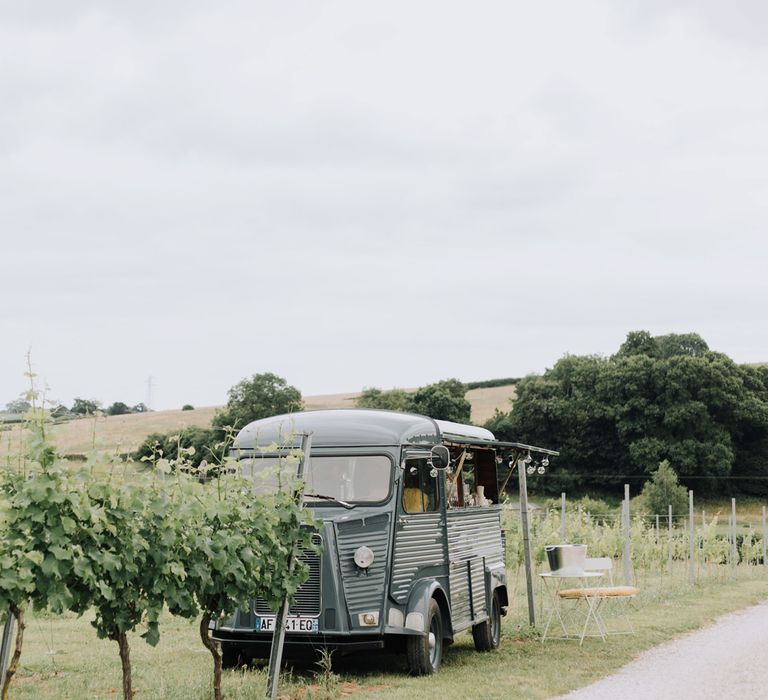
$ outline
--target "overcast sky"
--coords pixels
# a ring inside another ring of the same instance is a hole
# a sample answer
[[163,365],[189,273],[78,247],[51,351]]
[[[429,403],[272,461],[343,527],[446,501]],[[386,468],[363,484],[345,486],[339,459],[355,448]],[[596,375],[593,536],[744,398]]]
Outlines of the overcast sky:
[[697,333],[739,362],[768,361],[766,224],[768,220],[768,4],[761,2],[481,2],[319,2],[0,1],[0,406],[23,392],[26,351],[55,398],[69,404],[75,396],[133,403],[147,400],[147,377],[153,377],[152,408],[222,404],[231,385],[256,372],[275,371],[307,395],[358,390],[365,386],[416,386],[448,377],[474,380],[541,372],[567,353],[612,354],[630,330]]

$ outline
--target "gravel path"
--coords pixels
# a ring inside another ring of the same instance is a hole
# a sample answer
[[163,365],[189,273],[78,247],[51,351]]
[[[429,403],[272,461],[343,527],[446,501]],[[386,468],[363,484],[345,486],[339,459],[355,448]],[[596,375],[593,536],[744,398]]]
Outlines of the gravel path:
[[743,610],[728,614],[720,618],[711,626],[648,650],[615,674],[562,697],[571,700],[672,700],[710,700],[768,698],[768,601]]

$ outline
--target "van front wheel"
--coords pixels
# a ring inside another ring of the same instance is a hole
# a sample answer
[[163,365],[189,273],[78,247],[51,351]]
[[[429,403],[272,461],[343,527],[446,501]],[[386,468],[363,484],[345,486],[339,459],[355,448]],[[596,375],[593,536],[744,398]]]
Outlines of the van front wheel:
[[472,631],[475,649],[482,652],[497,649],[500,643],[501,627],[501,609],[498,596],[495,592],[492,596],[490,618],[484,622],[477,625],[473,626]]
[[437,672],[441,664],[443,649],[443,621],[439,606],[435,599],[430,599],[426,624],[427,634],[407,637],[407,655],[409,671],[413,675],[429,675]]

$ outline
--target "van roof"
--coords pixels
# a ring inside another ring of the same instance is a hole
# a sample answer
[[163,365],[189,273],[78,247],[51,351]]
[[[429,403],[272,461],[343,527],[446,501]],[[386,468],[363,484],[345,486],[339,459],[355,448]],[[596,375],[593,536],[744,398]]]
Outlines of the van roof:
[[255,421],[243,428],[236,437],[233,447],[237,449],[251,449],[272,444],[284,445],[289,436],[312,432],[312,447],[355,446],[397,446],[405,444],[419,444],[432,445],[440,443],[448,435],[461,437],[470,441],[494,441],[494,434],[484,428],[439,420],[416,414],[374,409],[328,409],[285,414]]

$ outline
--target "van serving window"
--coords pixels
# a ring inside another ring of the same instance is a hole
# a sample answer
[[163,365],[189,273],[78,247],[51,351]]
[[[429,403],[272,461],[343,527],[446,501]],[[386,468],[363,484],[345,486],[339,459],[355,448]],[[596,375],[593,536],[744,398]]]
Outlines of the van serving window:
[[460,447],[451,449],[452,462],[455,466],[454,470],[448,476],[448,481],[446,489],[449,507],[486,506],[498,503],[499,499],[496,465],[496,456],[494,450],[478,448]]

